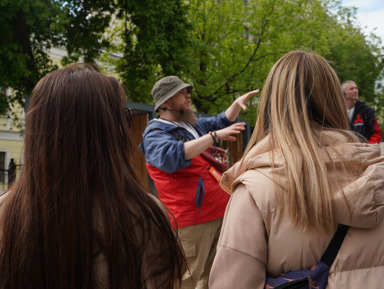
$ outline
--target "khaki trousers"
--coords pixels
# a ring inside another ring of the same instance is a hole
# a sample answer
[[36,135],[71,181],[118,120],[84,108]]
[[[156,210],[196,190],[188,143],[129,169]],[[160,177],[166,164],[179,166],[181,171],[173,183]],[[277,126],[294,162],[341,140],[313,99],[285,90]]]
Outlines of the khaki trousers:
[[181,289],[208,289],[209,275],[216,252],[216,248],[218,241],[222,224],[223,218],[220,218],[215,220],[200,224],[179,229],[178,232],[187,260],[189,270],[184,274]]

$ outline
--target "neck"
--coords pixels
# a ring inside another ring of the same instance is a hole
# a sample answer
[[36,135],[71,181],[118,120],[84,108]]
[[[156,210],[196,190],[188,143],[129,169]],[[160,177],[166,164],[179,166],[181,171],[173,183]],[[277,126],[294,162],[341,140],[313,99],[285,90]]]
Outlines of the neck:
[[345,99],[346,107],[347,109],[351,109],[355,106],[356,102],[356,100],[353,100]]
[[169,111],[165,111],[160,113],[160,118],[164,120],[166,120],[172,122],[177,122],[180,120],[178,119],[174,116],[173,112]]

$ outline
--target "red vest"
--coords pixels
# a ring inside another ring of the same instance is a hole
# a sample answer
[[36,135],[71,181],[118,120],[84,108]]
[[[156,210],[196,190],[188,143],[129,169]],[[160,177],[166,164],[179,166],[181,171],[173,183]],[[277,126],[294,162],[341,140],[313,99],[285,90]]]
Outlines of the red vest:
[[[223,217],[229,196],[226,192],[222,190],[218,183],[208,171],[211,165],[201,156],[199,155],[193,158],[190,166],[171,174],[162,171],[151,165],[146,164],[149,173],[155,184],[159,198],[162,202],[171,212],[173,216],[169,215],[174,228],[181,228],[207,222],[213,220]],[[175,223],[173,217],[176,219],[177,225]]]

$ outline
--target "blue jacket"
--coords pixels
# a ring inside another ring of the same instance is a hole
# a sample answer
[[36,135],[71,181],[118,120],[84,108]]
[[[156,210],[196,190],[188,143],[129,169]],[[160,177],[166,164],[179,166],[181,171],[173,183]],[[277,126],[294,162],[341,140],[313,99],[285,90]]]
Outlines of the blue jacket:
[[[193,140],[194,138],[188,131],[183,128],[169,124],[156,120],[151,120],[143,133],[143,141],[139,146],[140,151],[144,154],[147,163],[167,173],[173,173],[187,167],[191,164],[191,160],[185,160],[184,144],[184,140],[178,140],[170,133],[173,131],[187,140]],[[214,117],[203,117],[198,119],[198,123],[194,127],[198,134],[202,136],[206,134],[210,131],[218,130],[228,126],[234,123],[229,121],[225,115],[225,111]]]
[[[184,142],[195,139],[186,129],[167,123],[156,120],[151,120],[143,134],[143,141],[138,148],[145,154],[148,171],[156,186],[159,198],[163,203],[171,212],[170,219],[174,228],[180,228],[208,222],[223,217],[224,213],[229,197],[221,188],[217,180],[212,177],[208,171],[211,165],[205,158],[200,155],[196,156],[191,160],[185,160]],[[200,118],[194,127],[200,137],[208,132],[221,129],[231,124],[224,112],[215,117]]]

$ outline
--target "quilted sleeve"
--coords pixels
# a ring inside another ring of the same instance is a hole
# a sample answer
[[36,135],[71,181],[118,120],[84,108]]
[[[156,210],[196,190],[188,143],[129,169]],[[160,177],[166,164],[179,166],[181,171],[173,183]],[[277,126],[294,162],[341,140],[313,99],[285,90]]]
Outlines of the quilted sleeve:
[[232,288],[253,289],[264,288],[266,275],[267,251],[267,240],[265,228],[261,213],[251,195],[244,186],[239,184],[232,195],[225,214],[222,230],[217,249],[217,253],[212,268],[210,278],[210,289],[234,289]]

